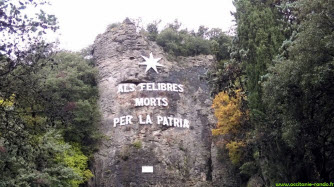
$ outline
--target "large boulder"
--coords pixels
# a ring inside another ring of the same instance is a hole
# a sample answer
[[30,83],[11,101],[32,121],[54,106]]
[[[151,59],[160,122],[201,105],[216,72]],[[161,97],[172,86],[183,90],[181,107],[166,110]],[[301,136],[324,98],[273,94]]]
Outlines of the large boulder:
[[[100,130],[104,136],[99,151],[94,155],[95,160],[92,170],[95,176],[88,185],[97,187],[124,186],[226,186],[237,184],[232,181],[229,185],[212,180],[213,169],[211,152],[212,144],[211,129],[214,125],[215,121],[211,107],[212,103],[207,83],[203,78],[208,69],[215,60],[212,56],[181,57],[174,61],[168,60],[167,56],[159,46],[137,33],[135,25],[130,20],[125,20],[120,26],[107,31],[103,34],[98,36],[94,45],[94,58],[99,71],[98,84],[100,95],[99,104],[102,116]],[[152,67],[146,72],[147,66],[145,62],[156,62],[164,66],[157,66],[156,72]],[[143,166],[149,166],[154,172],[142,173]],[[143,57],[149,58],[152,52],[151,60]],[[233,175],[225,177],[235,178]]]

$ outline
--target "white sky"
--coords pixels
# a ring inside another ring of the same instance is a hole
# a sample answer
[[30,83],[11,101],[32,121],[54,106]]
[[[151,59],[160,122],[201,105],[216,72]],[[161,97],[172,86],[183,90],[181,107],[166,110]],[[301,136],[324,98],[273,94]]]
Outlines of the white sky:
[[49,13],[55,14],[58,19],[60,28],[58,31],[59,34],[60,48],[77,51],[93,43],[97,35],[104,32],[109,24],[117,22],[121,22],[127,17],[136,19],[141,17],[143,26],[155,20],[162,20],[160,26],[164,26],[166,23],[170,23],[177,19],[182,23],[183,27],[196,30],[201,25],[211,28],[220,28],[224,31],[227,31],[234,25],[233,18],[230,13],[236,11],[231,0],[163,0],[89,0],[50,0],[52,6],[43,8]]

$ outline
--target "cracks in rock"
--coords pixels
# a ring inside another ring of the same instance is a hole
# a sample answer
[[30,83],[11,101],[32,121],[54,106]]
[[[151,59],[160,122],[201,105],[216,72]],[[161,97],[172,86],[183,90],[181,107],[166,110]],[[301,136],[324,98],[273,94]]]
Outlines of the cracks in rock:
[[210,157],[207,163],[208,167],[207,177],[206,175],[206,177],[207,181],[212,181],[212,171],[213,173],[212,163],[211,154]]
[[145,82],[138,80],[126,80],[122,81],[118,84],[135,84],[136,86],[140,84],[141,83],[145,83]]

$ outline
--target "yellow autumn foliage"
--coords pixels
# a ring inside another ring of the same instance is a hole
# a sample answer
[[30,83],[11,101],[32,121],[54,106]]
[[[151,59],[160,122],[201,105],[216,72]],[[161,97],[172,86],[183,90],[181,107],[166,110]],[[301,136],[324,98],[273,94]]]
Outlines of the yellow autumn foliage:
[[13,94],[7,99],[5,99],[0,97],[0,106],[8,109],[12,107],[13,107],[15,98],[15,94]]
[[232,163],[236,165],[241,161],[242,153],[242,148],[245,147],[245,143],[241,141],[237,142],[238,141],[231,141],[230,143],[226,144],[226,148],[227,148],[229,152],[229,156]]
[[212,107],[214,108],[214,114],[218,120],[218,122],[216,128],[211,131],[214,136],[227,134],[230,133],[236,133],[239,126],[240,126],[242,117],[242,113],[240,109],[241,107],[241,95],[240,90],[236,90],[236,96],[234,97],[230,97],[227,93],[223,92],[221,92],[214,98]]

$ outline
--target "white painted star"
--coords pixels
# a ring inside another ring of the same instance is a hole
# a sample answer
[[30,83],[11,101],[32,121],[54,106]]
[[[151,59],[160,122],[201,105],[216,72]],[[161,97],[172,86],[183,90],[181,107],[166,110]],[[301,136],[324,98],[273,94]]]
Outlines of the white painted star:
[[145,73],[151,68],[155,70],[158,74],[157,67],[157,66],[161,66],[162,67],[163,65],[158,63],[158,62],[161,58],[154,59],[153,56],[152,51],[150,54],[150,57],[148,58],[144,56],[142,56],[145,60],[145,62],[141,63],[138,64],[141,65],[146,65],[146,68]]

